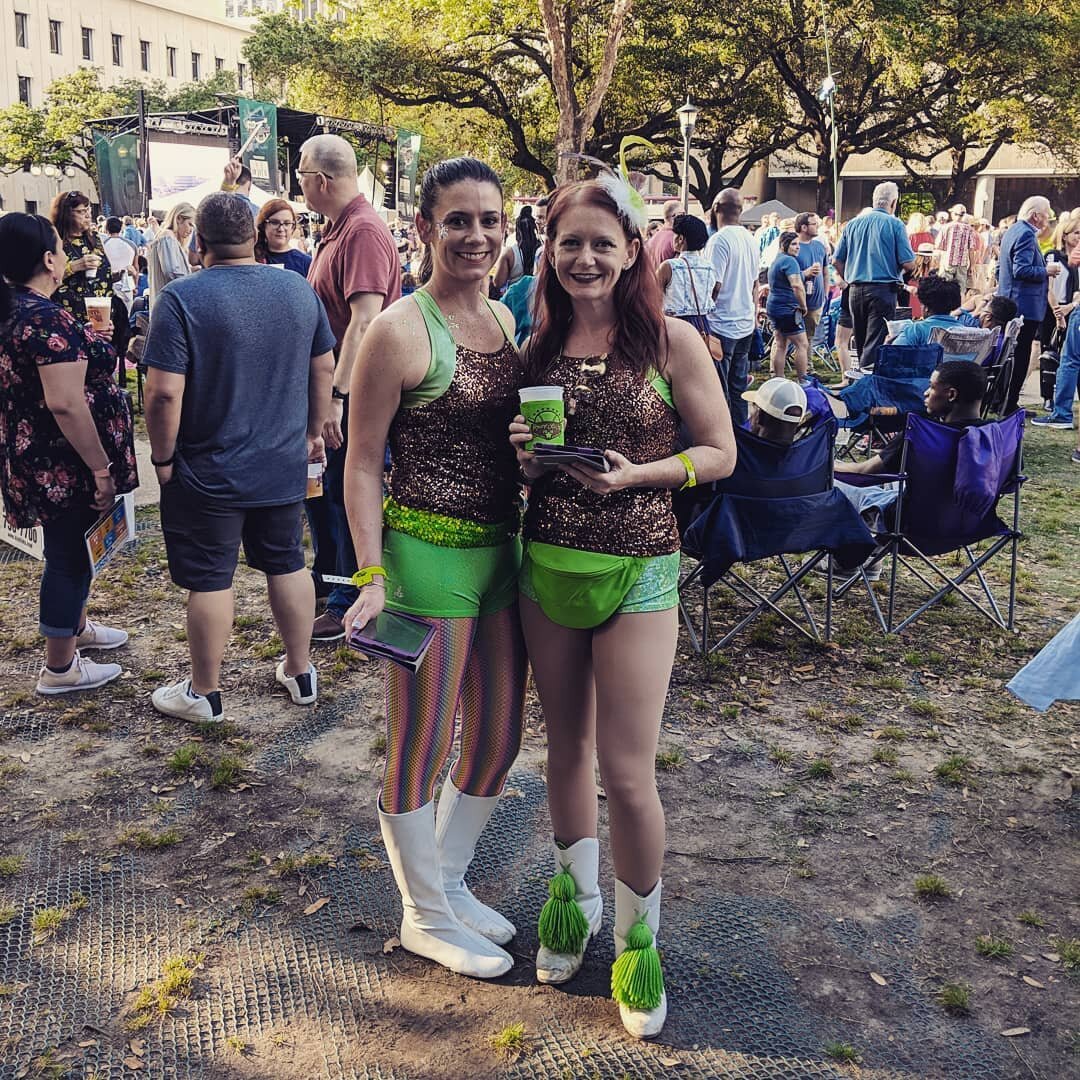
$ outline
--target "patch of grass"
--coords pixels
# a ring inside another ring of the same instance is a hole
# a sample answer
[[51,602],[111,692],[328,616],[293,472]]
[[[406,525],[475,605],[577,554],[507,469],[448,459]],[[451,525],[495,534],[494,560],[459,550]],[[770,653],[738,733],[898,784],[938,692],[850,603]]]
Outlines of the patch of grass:
[[972,990],[965,982],[945,983],[939,990],[936,996],[937,1003],[947,1012],[954,1015],[961,1015],[969,1013]]
[[181,831],[174,827],[157,832],[144,828],[133,827],[125,830],[118,836],[117,841],[119,846],[131,848],[135,850],[158,850],[173,846],[181,842],[183,838]]
[[1024,925],[1036,928],[1043,928],[1046,924],[1045,918],[1036,912],[1029,910],[1021,911],[1017,916],[1017,921]]
[[965,755],[955,754],[950,756],[936,766],[933,774],[944,783],[955,786],[964,786],[971,783],[970,769],[973,761]]
[[807,776],[811,779],[819,780],[832,779],[835,775],[835,769],[831,761],[826,758],[817,758],[810,763],[807,769]]
[[201,953],[193,956],[177,956],[166,959],[164,963],[162,977],[140,991],[132,1007],[132,1013],[126,1025],[129,1030],[137,1030],[144,1027],[155,1019],[163,1017],[176,1008],[180,1001],[190,999],[193,989],[195,972],[204,959]]
[[5,925],[13,921],[16,917],[18,913],[18,909],[13,906],[4,904],[0,904],[0,926]]
[[89,901],[82,893],[74,892],[66,906],[43,908],[35,912],[31,918],[31,925],[34,943],[40,944],[55,934],[61,926],[73,917],[75,912],[87,906]]
[[949,885],[940,875],[927,874],[918,876],[914,883],[914,892],[917,897],[926,899],[947,897],[951,895]]
[[909,651],[904,653],[902,659],[905,664],[914,667],[920,667],[923,663],[923,658],[922,654],[916,651]]
[[239,614],[234,616],[233,624],[236,629],[245,629],[259,626],[263,621],[261,616],[243,614]]
[[235,755],[229,754],[224,754],[215,761],[212,769],[209,783],[211,788],[220,789],[229,786],[237,781],[244,767],[242,759]]
[[241,1037],[237,1035],[226,1036],[225,1042],[226,1046],[234,1052],[242,1056],[246,1054],[249,1050],[248,1043]]
[[25,865],[25,856],[19,855],[8,855],[6,856],[0,856],[0,878],[10,878],[15,876],[22,871]]
[[895,765],[898,761],[898,753],[894,748],[890,747],[878,746],[874,751],[870,760],[876,764],[891,765]]
[[221,722],[208,721],[195,724],[195,731],[208,742],[221,743],[237,736],[238,730],[236,726],[227,721]]
[[991,959],[1003,959],[1013,956],[1013,945],[1006,939],[989,934],[984,934],[976,936],[975,943],[976,950],[981,956]]
[[884,670],[885,662],[882,658],[874,656],[867,656],[862,661],[862,666],[870,671],[879,671]]
[[907,733],[901,728],[895,725],[885,725],[880,732],[880,738],[886,741],[901,742],[907,740]]
[[272,887],[262,886],[252,886],[245,889],[242,895],[242,908],[249,913],[253,912],[256,907],[263,905],[267,906],[279,904],[282,899],[281,890]]
[[94,751],[95,745],[92,741],[81,741],[73,747],[72,752],[77,756],[86,756]]
[[197,743],[185,743],[174,751],[166,763],[170,771],[178,775],[188,772],[198,763],[201,749]]
[[1080,938],[1075,937],[1067,938],[1060,936],[1051,937],[1051,944],[1061,957],[1061,961],[1065,969],[1072,973],[1080,972]]
[[264,865],[264,854],[261,850],[253,849],[244,858],[246,865],[252,868],[257,868]]
[[844,1041],[833,1040],[826,1043],[823,1049],[827,1056],[837,1062],[854,1064],[860,1060],[858,1052],[854,1046]]
[[373,738],[370,748],[370,752],[371,756],[384,756],[387,748],[387,741],[385,733],[379,733]]
[[279,876],[299,875],[306,871],[318,869],[329,865],[333,860],[331,855],[323,852],[308,852],[302,855],[288,853],[280,857],[274,869],[275,873]]
[[0,761],[0,784],[22,775],[26,771],[22,764],[13,759],[3,758]]
[[661,750],[657,753],[655,761],[657,769],[668,772],[675,771],[682,767],[685,763],[685,756],[682,750],[676,747]]
[[255,656],[260,659],[274,659],[284,653],[284,645],[282,640],[279,635],[275,633],[265,642],[259,645],[253,646],[252,651]]
[[794,752],[777,746],[774,746],[769,749],[768,756],[768,760],[772,763],[782,768],[790,766],[793,762],[795,757]]
[[907,707],[913,713],[921,717],[927,718],[938,717],[942,711],[940,707],[926,699],[918,699],[909,703]]
[[872,681],[871,686],[878,690],[899,691],[903,690],[905,685],[904,681],[896,676],[880,676]]
[[909,785],[915,781],[914,773],[910,769],[904,768],[900,768],[894,771],[890,778],[891,782],[904,785]]
[[78,830],[72,830],[64,833],[61,837],[61,843],[66,844],[76,844],[83,843],[87,838],[87,834]]
[[821,706],[807,706],[804,711],[805,718],[814,722],[820,722],[824,720],[826,716],[826,710]]
[[507,1026],[491,1037],[490,1041],[493,1048],[498,1052],[508,1061],[516,1061],[528,1047],[524,1023],[519,1022]]

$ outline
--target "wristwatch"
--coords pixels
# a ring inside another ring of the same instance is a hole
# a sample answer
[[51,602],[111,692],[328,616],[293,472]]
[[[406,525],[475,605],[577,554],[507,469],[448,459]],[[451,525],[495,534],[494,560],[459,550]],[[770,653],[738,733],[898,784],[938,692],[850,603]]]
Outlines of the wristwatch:
[[347,401],[349,397],[349,393],[340,391],[337,387],[332,387],[332,399],[334,400]]

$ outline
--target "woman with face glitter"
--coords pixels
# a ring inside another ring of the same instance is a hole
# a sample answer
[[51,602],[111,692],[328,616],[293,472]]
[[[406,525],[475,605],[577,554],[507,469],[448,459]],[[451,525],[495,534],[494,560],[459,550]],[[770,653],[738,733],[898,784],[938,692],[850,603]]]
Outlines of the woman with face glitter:
[[[526,547],[520,582],[522,621],[548,734],[548,785],[556,870],[539,923],[538,980],[562,984],[579,970],[587,943],[602,925],[594,752],[598,756],[609,816],[615,878],[615,949],[612,988],[626,1030],[641,1039],[657,1035],[667,1008],[655,939],[658,932],[665,825],[654,774],[659,727],[676,647],[679,540],[670,491],[723,478],[734,468],[735,450],[730,416],[708,351],[695,327],[663,315],[661,290],[642,250],[644,208],[620,175],[558,188],[548,205],[547,242],[539,274],[537,324],[524,352],[531,383],[565,387],[566,444],[601,449],[608,472],[572,463],[548,470],[524,447],[532,432],[519,415],[509,429],[522,471],[533,481],[525,524]],[[680,419],[694,444],[677,453]]]
[[[400,937],[403,947],[460,973],[481,978],[498,977],[512,966],[511,956],[501,948],[516,932],[511,922],[476,899],[462,881],[477,841],[494,808],[520,744],[526,661],[517,608],[519,484],[514,452],[505,439],[523,372],[514,342],[514,320],[504,305],[486,299],[488,275],[501,251],[505,222],[501,185],[489,166],[468,157],[443,161],[429,169],[422,182],[416,226],[427,251],[425,286],[381,312],[366,332],[350,385],[354,411],[346,465],[346,505],[358,562],[359,598],[344,618],[346,632],[365,626],[384,609],[418,615],[436,624],[436,635],[417,675],[386,664],[387,748],[379,811],[383,838],[404,905]],[[461,713],[461,745],[434,807],[434,787],[452,751],[458,709]],[[385,505],[383,495],[384,450],[389,441],[392,462]]]

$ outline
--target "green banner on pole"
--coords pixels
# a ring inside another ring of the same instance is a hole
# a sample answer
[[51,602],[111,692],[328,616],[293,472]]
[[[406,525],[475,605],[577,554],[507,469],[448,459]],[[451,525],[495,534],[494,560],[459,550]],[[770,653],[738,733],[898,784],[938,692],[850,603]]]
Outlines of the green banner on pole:
[[94,150],[97,172],[96,184],[103,213],[109,216],[120,216],[139,213],[142,203],[139,179],[137,153],[137,136],[133,133],[116,135],[111,138],[100,132],[94,132]]
[[420,155],[421,135],[399,128],[397,136],[396,200],[395,205],[399,215],[411,217],[415,214],[415,191]]
[[251,171],[253,183],[264,191],[277,194],[279,190],[277,152],[277,112],[275,104],[242,98],[238,99],[239,127],[243,162]]

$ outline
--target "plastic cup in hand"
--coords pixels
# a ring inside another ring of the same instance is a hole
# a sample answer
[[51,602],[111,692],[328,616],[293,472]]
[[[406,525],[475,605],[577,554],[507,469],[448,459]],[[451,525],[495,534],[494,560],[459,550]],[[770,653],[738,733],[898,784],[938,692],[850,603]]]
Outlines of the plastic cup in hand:
[[110,297],[86,297],[85,304],[88,320],[96,331],[102,332],[106,331],[111,318],[112,301]]
[[563,445],[565,424],[564,388],[560,386],[534,386],[520,389],[521,412],[532,431],[532,438],[526,442],[524,448],[530,452],[537,442],[549,443]]

